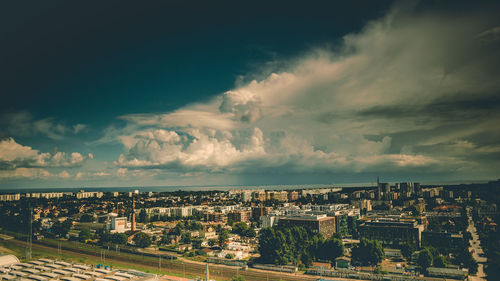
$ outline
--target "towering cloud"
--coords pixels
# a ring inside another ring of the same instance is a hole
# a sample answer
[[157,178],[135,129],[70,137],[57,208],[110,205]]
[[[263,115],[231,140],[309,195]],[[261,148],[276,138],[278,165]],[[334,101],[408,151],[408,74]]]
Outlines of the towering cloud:
[[309,54],[286,63],[287,68],[276,70],[260,81],[255,80],[226,92],[207,103],[190,105],[173,112],[161,114],[141,114],[122,116],[137,131],[119,136],[126,150],[114,164],[124,168],[166,169],[172,171],[224,171],[241,174],[259,172],[263,173],[281,171],[304,173],[331,172],[356,173],[362,172],[453,173],[476,177],[495,177],[491,163],[499,165],[500,135],[496,127],[500,123],[499,76],[498,64],[500,60],[497,20],[486,14],[472,12],[469,16],[402,11],[397,7],[382,18],[369,23],[358,33],[345,35],[340,46],[313,50]]

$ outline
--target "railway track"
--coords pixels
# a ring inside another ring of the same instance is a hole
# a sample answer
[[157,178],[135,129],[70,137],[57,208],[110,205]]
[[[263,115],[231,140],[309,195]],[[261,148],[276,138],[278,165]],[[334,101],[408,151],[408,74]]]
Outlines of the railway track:
[[[299,281],[306,281],[315,280],[317,277],[298,274],[298,275],[252,269],[244,270],[234,267],[210,264],[210,277],[219,280],[231,280],[232,277],[238,274],[244,276],[247,281],[276,281],[280,280]],[[161,265],[161,272],[165,274],[170,273],[174,273],[178,275],[187,275],[203,277],[205,274],[206,264],[183,260],[162,260]],[[133,268],[135,266],[139,265],[144,268],[159,271],[159,263],[152,258],[128,253],[123,255],[107,249],[105,256],[105,261],[116,263]],[[65,245],[61,245],[60,250],[62,254],[77,257],[89,258],[94,260],[102,258],[102,254],[98,252],[83,248],[73,247],[69,247]],[[55,245],[41,241],[34,241],[32,245],[33,249],[49,251],[53,251],[58,249],[58,245]],[[25,246],[27,242],[13,239],[8,242],[13,243],[19,246]]]

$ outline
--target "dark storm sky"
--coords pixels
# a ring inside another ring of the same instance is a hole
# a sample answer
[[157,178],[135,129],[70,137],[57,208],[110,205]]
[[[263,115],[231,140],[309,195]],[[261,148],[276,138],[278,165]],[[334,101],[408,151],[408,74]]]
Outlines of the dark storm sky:
[[443,1],[402,2],[384,1],[251,1],[193,1],[178,3],[167,1],[43,1],[10,1],[0,5],[0,86],[2,100],[0,107],[0,186],[78,186],[204,184],[327,183],[364,182],[379,174],[394,180],[406,179],[425,180],[487,179],[499,177],[492,165],[498,164],[500,149],[498,131],[498,48],[500,25],[496,17],[498,6],[492,2],[475,3]]

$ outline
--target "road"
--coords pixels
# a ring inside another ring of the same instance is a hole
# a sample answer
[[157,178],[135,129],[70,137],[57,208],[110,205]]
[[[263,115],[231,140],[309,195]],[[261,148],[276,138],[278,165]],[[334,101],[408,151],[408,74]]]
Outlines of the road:
[[478,233],[471,215],[471,210],[470,206],[467,210],[468,220],[469,224],[468,225],[467,231],[471,233],[472,239],[470,240],[469,251],[472,251],[472,255],[474,259],[478,262],[478,271],[476,275],[469,278],[472,280],[477,281],[482,280],[486,280],[486,275],[484,272],[484,265],[487,261],[487,259],[484,255],[484,252],[480,245]]

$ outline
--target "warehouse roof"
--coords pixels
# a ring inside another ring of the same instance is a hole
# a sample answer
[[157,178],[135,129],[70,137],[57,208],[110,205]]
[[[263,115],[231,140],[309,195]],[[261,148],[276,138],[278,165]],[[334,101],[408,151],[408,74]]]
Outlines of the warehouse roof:
[[16,256],[12,255],[3,255],[1,256],[0,257],[0,267],[5,266],[9,266],[13,264],[18,263],[20,262],[18,258]]
[[[14,256],[2,256],[5,265],[0,267],[0,281],[49,281],[58,279],[61,281],[85,281],[89,280],[100,281],[155,281],[158,279],[156,274],[150,274],[133,270],[109,270],[101,268],[102,265],[95,267],[91,265],[79,264],[73,264],[62,261],[57,261],[45,259],[36,260],[25,263],[20,263],[18,259]],[[94,278],[98,276],[103,276],[99,278]]]

